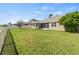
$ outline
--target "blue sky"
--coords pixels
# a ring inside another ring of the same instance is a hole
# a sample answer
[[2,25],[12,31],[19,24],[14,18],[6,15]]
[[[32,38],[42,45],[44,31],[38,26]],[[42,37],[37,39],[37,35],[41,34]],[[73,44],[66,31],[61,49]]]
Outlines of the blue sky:
[[25,3],[20,4],[22,3],[18,4],[20,3],[14,4],[9,4],[11,3],[7,4],[8,3],[4,4],[0,4],[0,24],[5,24],[10,23],[8,22],[14,23],[19,20],[27,21],[33,18],[35,18],[39,20],[42,20],[48,17],[48,16],[51,12],[53,15],[64,15],[66,13],[74,11],[79,11],[79,4],[77,3],[69,3],[71,4],[64,3],[66,4],[62,3],[27,3],[23,4]]

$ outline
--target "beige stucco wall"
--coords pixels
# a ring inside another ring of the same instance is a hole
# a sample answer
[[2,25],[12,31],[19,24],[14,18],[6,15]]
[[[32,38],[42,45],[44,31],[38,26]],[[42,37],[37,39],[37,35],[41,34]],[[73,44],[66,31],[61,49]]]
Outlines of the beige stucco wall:
[[33,24],[32,27],[33,29],[37,29],[36,24]]
[[51,27],[52,23],[49,23],[49,28],[43,28],[43,30],[54,30],[65,31],[64,28],[64,26],[59,24],[60,23],[56,23],[56,27],[52,27],[52,25]]

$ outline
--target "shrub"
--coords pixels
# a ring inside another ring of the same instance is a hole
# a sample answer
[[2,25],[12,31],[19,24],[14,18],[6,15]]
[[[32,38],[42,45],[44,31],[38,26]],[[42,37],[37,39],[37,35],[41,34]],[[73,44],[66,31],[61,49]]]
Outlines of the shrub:
[[79,24],[79,12],[77,11],[69,13],[65,14],[61,19],[60,17],[59,23],[62,25],[64,25],[66,31],[71,32],[77,32],[77,29],[76,28]]

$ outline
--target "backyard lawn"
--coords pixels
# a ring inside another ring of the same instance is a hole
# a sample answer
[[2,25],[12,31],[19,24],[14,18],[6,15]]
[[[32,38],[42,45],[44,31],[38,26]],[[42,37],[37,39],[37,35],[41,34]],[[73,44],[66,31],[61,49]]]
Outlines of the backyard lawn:
[[45,54],[49,55],[53,55],[64,54],[79,54],[79,34],[77,33],[72,33],[57,31],[51,31],[45,30],[47,31],[43,30],[39,30],[25,29],[20,29],[22,30],[18,29],[10,29],[11,32],[15,43],[16,48],[19,54],[23,54],[38,55],[47,55]]

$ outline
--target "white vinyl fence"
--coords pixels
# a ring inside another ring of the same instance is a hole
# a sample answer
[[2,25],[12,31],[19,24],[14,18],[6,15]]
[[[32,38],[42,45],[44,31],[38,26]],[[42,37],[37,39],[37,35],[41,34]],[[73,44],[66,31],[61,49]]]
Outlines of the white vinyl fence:
[[4,43],[4,41],[6,36],[7,28],[0,28],[0,54],[1,52],[2,47]]

